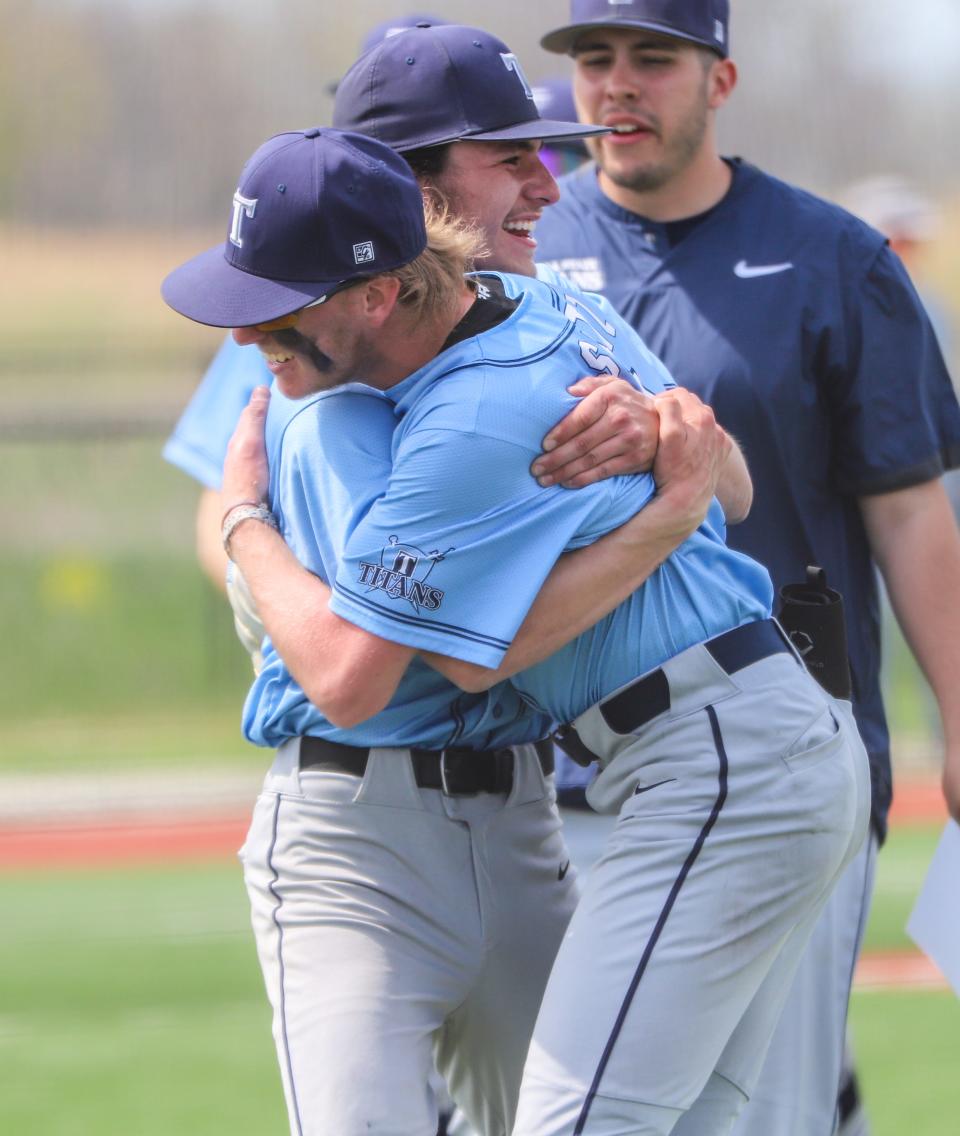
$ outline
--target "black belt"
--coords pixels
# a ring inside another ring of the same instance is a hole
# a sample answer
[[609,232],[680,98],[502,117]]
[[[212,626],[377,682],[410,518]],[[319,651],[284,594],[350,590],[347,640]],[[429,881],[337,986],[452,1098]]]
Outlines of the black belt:
[[[469,796],[480,792],[509,793],[513,786],[514,752],[510,747],[481,751],[454,746],[443,750],[431,750],[413,747],[409,749],[416,784],[422,788],[441,789],[447,796]],[[299,760],[300,769],[322,769],[362,777],[365,773],[370,752],[369,748],[352,746],[313,736],[300,737]],[[541,768],[546,777],[554,772],[553,742],[548,738],[534,743]]]
[[[600,704],[600,711],[609,728],[620,734],[632,733],[671,707],[669,680],[661,667],[638,679],[616,694]],[[795,654],[776,622],[768,619],[743,625],[707,641],[703,645],[723,670],[730,675],[753,663],[777,653]]]

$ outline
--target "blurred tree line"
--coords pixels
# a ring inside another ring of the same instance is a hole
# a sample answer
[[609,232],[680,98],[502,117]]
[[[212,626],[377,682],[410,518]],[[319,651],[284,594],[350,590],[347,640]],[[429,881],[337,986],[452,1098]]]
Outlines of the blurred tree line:
[[[454,21],[482,23],[513,46],[533,80],[567,72],[567,62],[538,49],[539,34],[566,20],[567,0],[518,5],[512,0],[488,0],[481,13],[470,0],[428,0],[425,5],[387,0],[353,0],[349,8],[331,0],[0,0],[0,219],[89,227],[104,224],[166,228],[218,222],[244,157],[274,131],[329,122],[332,102],[328,87],[353,60],[362,37],[374,23],[423,8]],[[960,181],[960,153],[948,115],[960,93],[956,68],[930,80],[931,59],[944,57],[944,38],[955,42],[954,58],[960,57],[958,0],[914,0],[910,17],[913,36],[904,40],[899,61],[890,44],[889,0],[733,0],[732,42],[742,84],[720,121],[725,147],[824,193],[852,178],[887,168],[909,174],[940,194]],[[937,53],[922,51],[924,36]]]

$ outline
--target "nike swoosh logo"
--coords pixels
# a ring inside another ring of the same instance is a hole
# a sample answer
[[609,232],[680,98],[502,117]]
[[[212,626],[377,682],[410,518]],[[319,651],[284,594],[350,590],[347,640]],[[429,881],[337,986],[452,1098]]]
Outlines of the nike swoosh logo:
[[559,866],[558,873],[558,880],[561,881],[565,878],[570,866],[570,861],[568,860]]
[[674,782],[677,778],[668,778],[652,784],[644,786],[639,786],[634,790],[634,795],[639,795],[668,783]]
[[791,269],[794,267],[792,262],[785,262],[777,264],[749,266],[745,260],[739,260],[733,269],[734,274],[741,279],[747,279],[778,274]]

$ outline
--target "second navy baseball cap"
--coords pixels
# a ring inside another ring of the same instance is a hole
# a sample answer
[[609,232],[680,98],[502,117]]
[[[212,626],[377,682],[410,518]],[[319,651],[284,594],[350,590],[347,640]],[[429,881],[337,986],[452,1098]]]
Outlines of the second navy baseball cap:
[[258,149],[245,165],[232,205],[226,241],[183,264],[168,275],[162,286],[163,299],[177,312],[197,322],[218,327],[244,327],[264,323],[323,300],[341,284],[395,269],[417,258],[427,245],[422,193],[407,163],[396,152],[368,137],[326,128],[277,134]]
[[[430,14],[416,13],[381,22],[371,28],[361,43],[360,56],[378,45],[382,41],[410,28],[421,24],[428,25],[446,24],[451,22]],[[327,85],[327,93],[335,96],[339,83],[339,79]]]
[[546,34],[540,41],[545,50],[562,54],[570,52],[578,38],[588,30],[601,27],[642,29],[689,41],[708,48],[725,58],[728,54],[729,0],[571,0],[569,23]]
[[514,54],[501,40],[479,29],[457,25],[434,26],[421,25],[387,38],[356,61],[337,87],[333,118],[335,127],[371,135],[399,152],[461,140],[502,141],[572,138],[606,133],[606,128],[541,118],[530,86]]

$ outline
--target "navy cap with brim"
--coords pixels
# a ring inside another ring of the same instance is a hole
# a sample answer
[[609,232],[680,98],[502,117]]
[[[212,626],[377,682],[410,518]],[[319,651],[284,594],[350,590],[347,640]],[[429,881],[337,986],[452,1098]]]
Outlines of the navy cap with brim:
[[339,279],[313,282],[275,280],[266,278],[236,267],[225,258],[225,246],[221,243],[186,262],[167,276],[161,287],[162,297],[171,308],[190,319],[209,326],[225,328],[246,327],[280,318],[319,300],[341,283]]
[[546,33],[540,43],[543,50],[556,52],[560,56],[568,56],[578,39],[586,32],[595,32],[604,27],[619,27],[634,28],[642,32],[655,32],[659,35],[666,35],[672,40],[682,40],[721,53],[718,45],[699,36],[677,31],[676,27],[665,24],[658,23],[656,19],[637,19],[597,20],[593,19],[583,24],[569,24],[565,27],[558,27],[556,31]]
[[314,128],[274,135],[246,162],[233,202],[226,241],[194,257],[169,274],[160,288],[165,301],[181,315],[215,327],[246,327],[274,320],[322,300],[340,284],[392,271],[416,259],[427,246],[422,193],[411,169],[401,156],[374,139],[329,128]]
[[419,25],[387,39],[354,63],[338,86],[333,115],[335,127],[372,136],[399,153],[461,141],[493,142],[574,140],[610,132],[606,127],[540,117],[532,90],[516,58],[504,42],[482,30],[459,25]]

